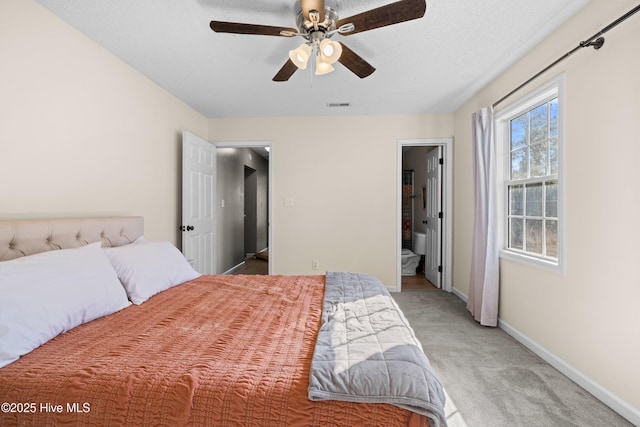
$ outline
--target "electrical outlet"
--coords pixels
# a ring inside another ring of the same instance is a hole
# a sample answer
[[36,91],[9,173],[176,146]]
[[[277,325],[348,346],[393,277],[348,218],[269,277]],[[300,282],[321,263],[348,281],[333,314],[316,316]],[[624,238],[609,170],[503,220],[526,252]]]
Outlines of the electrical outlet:
[[312,269],[315,270],[319,270],[320,266],[319,268],[319,262],[316,260],[312,260]]

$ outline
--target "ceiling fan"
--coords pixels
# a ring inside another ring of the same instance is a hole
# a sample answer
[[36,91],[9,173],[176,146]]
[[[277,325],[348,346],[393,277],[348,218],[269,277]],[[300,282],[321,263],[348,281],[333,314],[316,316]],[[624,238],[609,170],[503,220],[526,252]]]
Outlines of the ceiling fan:
[[299,36],[305,39],[304,43],[297,48],[289,52],[289,59],[272,79],[278,82],[287,81],[299,69],[305,69],[309,60],[315,55],[316,73],[318,75],[333,71],[333,63],[339,62],[359,77],[364,78],[372,74],[376,69],[344,44],[330,40],[336,33],[346,36],[423,17],[426,10],[426,0],[401,0],[340,20],[336,11],[329,7],[325,7],[324,0],[300,0],[300,8],[296,19],[297,29],[292,28],[219,21],[211,21],[210,26],[214,32],[289,37]]

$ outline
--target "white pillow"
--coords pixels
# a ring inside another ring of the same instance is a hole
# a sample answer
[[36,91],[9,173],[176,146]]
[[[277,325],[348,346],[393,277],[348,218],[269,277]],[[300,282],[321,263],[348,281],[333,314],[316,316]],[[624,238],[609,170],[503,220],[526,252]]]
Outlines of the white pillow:
[[132,242],[132,244],[148,243],[149,241],[143,236],[145,235],[141,235]]
[[101,243],[97,242],[77,249],[55,250],[0,263],[0,367],[7,365],[58,335],[81,324],[117,311],[130,305],[125,292],[107,258],[101,249]]
[[133,303],[138,305],[144,302],[152,296],[164,290],[201,276],[188,262],[177,248],[169,242],[147,242],[111,248],[103,248],[125,289],[129,298]]

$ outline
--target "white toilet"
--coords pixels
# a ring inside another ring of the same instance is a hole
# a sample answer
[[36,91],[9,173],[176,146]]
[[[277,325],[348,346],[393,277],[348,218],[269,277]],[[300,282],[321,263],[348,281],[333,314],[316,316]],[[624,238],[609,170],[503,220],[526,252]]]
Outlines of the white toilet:
[[401,274],[404,276],[412,276],[416,275],[416,270],[419,264],[422,255],[426,254],[426,234],[417,232],[413,232],[413,250],[415,253],[408,249],[402,249],[401,256]]
[[416,269],[419,263],[421,256],[418,254],[413,253],[410,249],[402,249],[401,258],[402,272],[400,273],[404,276],[412,276],[416,275]]

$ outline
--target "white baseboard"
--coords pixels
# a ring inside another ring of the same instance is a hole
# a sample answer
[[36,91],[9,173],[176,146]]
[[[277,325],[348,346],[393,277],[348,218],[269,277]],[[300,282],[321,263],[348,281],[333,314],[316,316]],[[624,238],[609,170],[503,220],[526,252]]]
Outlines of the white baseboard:
[[562,373],[594,396],[630,422],[635,425],[640,426],[640,410],[634,407],[575,368],[517,330],[505,322],[499,319],[497,326]]
[[466,303],[468,303],[468,296],[464,294],[460,291],[455,288],[453,288],[452,291],[452,293]]
[[245,261],[242,261],[242,262],[238,264],[230,269],[222,273],[224,275],[229,275],[236,271],[245,265]]

